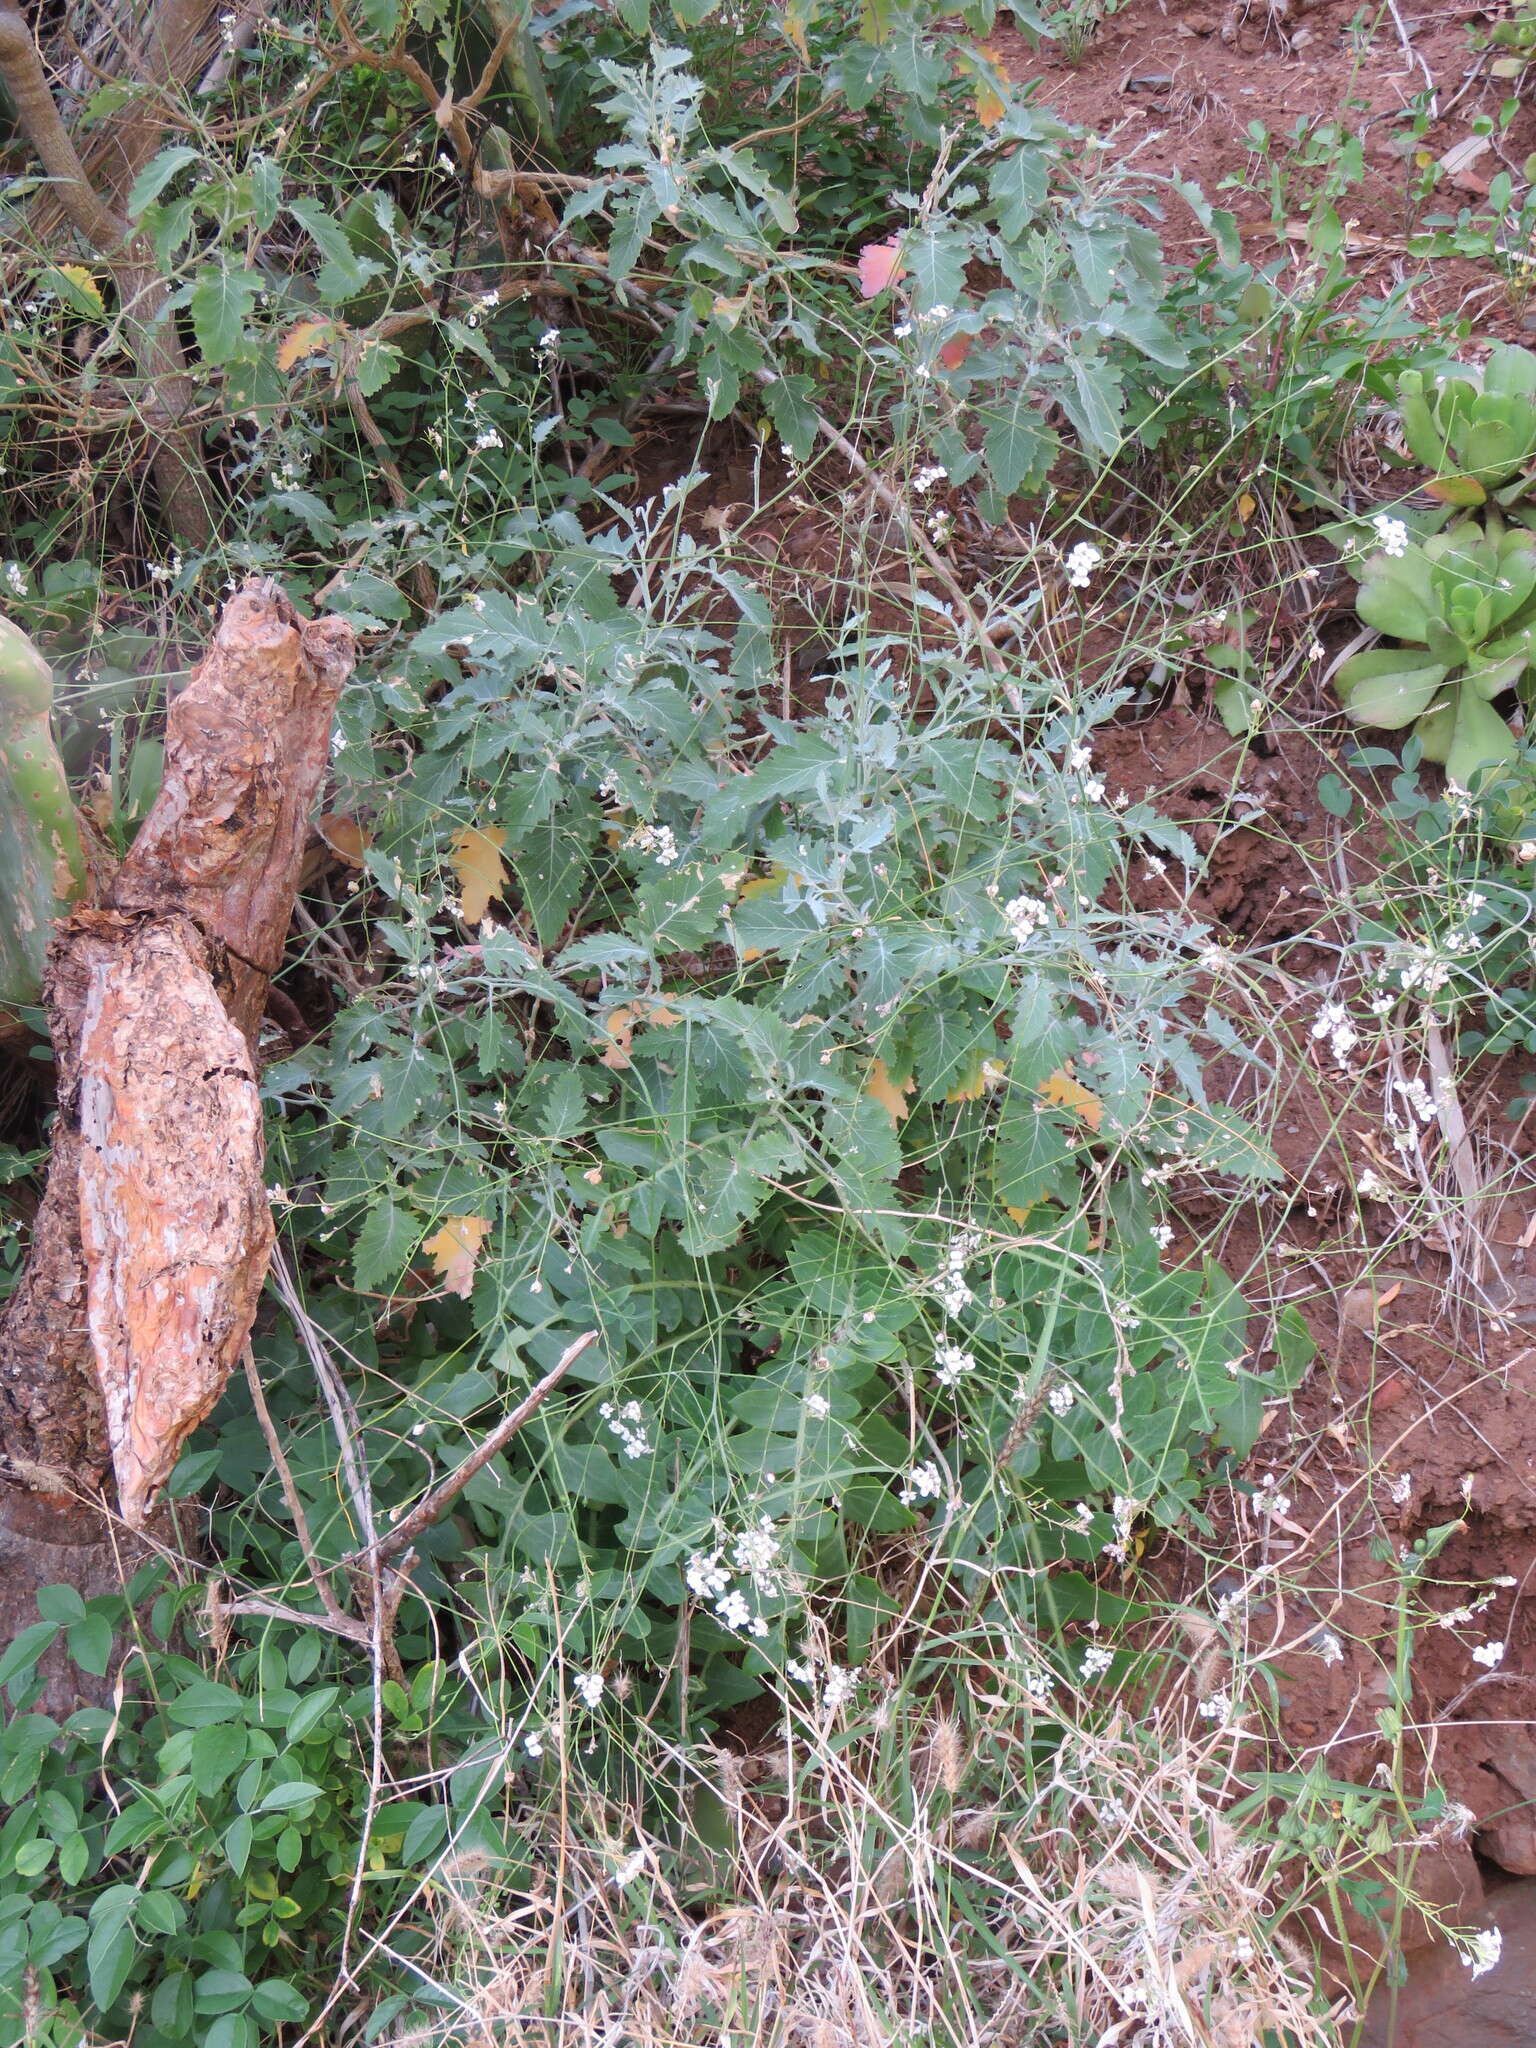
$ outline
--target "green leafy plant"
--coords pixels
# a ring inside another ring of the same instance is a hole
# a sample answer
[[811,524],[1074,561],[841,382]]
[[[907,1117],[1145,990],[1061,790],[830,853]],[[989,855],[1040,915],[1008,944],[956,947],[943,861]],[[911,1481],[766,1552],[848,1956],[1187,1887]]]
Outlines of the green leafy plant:
[[1516,345],[1499,345],[1481,368],[1459,363],[1431,371],[1411,367],[1398,376],[1397,393],[1405,440],[1416,459],[1433,472],[1445,495],[1457,503],[1481,503],[1488,495],[1507,505],[1527,492],[1536,463],[1536,355]]
[[1346,712],[1357,723],[1391,729],[1413,726],[1425,759],[1444,764],[1452,780],[1466,787],[1476,773],[1511,760],[1517,748],[1514,736],[1492,701],[1521,682],[1530,666],[1536,634],[1536,538],[1490,515],[1486,528],[1468,519],[1423,540],[1410,540],[1406,523],[1381,513],[1374,522],[1383,547],[1350,564],[1361,585],[1356,607],[1364,622],[1403,645],[1356,654],[1343,664],[1334,680]]

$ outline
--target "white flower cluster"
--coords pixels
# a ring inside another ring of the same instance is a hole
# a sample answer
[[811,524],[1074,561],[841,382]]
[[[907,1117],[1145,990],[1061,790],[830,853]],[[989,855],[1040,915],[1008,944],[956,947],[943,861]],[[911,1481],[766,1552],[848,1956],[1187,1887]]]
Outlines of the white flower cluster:
[[935,1345],[935,1379],[938,1385],[950,1389],[956,1388],[962,1376],[975,1370],[976,1360],[971,1353],[947,1338],[940,1338]]
[[607,1401],[600,1405],[599,1413],[610,1431],[619,1441],[626,1458],[637,1459],[649,1453],[653,1448],[646,1431],[644,1411],[639,1401],[631,1400],[619,1406]]
[[1409,530],[1403,521],[1384,513],[1373,515],[1372,525],[1382,551],[1389,557],[1400,558],[1406,553],[1409,539]]
[[915,494],[922,494],[947,478],[947,471],[942,464],[933,463],[920,467],[913,475],[910,487]]
[[1026,945],[1038,930],[1050,922],[1051,908],[1046,901],[1021,894],[1001,907],[1001,914],[1007,923],[1016,943],[1021,946]]
[[908,1477],[906,1485],[899,1491],[898,1498],[903,1505],[912,1506],[922,1501],[941,1499],[946,1489],[946,1476],[939,1465],[930,1459],[915,1466]]
[[1080,1665],[1080,1675],[1083,1681],[1091,1683],[1104,1675],[1109,1669],[1113,1661],[1113,1651],[1106,1646],[1094,1643],[1085,1650]]
[[1350,1018],[1347,1006],[1340,1001],[1325,1001],[1311,1027],[1311,1036],[1314,1041],[1326,1040],[1337,1064],[1342,1067],[1348,1065],[1348,1055],[1359,1042],[1359,1034]]
[[1492,1640],[1473,1649],[1471,1653],[1472,1661],[1490,1671],[1496,1668],[1502,1662],[1505,1652],[1505,1642],[1497,1640]]
[[585,1706],[590,1710],[596,1708],[604,1692],[605,1680],[600,1671],[578,1675],[574,1680],[575,1689]]
[[684,1580],[694,1597],[711,1602],[716,1619],[725,1627],[758,1638],[768,1635],[768,1624],[734,1581],[737,1573],[745,1577],[759,1597],[778,1595],[786,1584],[782,1558],[782,1541],[770,1517],[763,1515],[757,1524],[708,1553],[696,1553],[687,1560]]
[[672,828],[662,825],[641,824],[635,827],[627,836],[624,842],[626,848],[652,855],[662,867],[670,867],[679,860],[679,848]]
[[1069,1383],[1064,1382],[1053,1387],[1048,1394],[1048,1406],[1057,1417],[1065,1416],[1075,1404],[1077,1396],[1075,1388]]
[[974,1299],[973,1295],[964,1278],[965,1268],[978,1254],[981,1244],[981,1233],[968,1227],[955,1230],[943,1254],[937,1270],[930,1284],[931,1291],[947,1315],[957,1315]]
[[[1132,1497],[1116,1495],[1112,1500],[1111,1509],[1114,1533],[1111,1539],[1102,1546],[1102,1553],[1122,1564],[1129,1563],[1131,1539],[1135,1521],[1142,1505]],[[1078,1503],[1078,1514],[1080,1522],[1084,1520],[1085,1503]]]
[[1086,742],[1077,742],[1068,754],[1067,769],[1080,778],[1079,797],[1090,803],[1102,802],[1105,794],[1105,785],[1101,777],[1095,774],[1091,747]]
[[1065,557],[1064,566],[1069,587],[1084,589],[1089,586],[1093,572],[1103,561],[1102,550],[1092,542],[1084,541],[1075,544]]
[[813,1687],[818,1681],[818,1669],[823,1670],[821,1706],[829,1714],[839,1710],[852,1699],[863,1667],[844,1667],[826,1663],[807,1646],[802,1646],[801,1656],[785,1659],[785,1676],[798,1683]]

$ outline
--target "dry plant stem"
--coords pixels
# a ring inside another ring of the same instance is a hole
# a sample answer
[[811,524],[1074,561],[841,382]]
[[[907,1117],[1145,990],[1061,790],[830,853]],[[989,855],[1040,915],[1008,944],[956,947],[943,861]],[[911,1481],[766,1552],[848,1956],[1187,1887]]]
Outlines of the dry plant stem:
[[563,1353],[553,1368],[533,1387],[523,1401],[502,1420],[467,1458],[402,1520],[384,1535],[368,1553],[353,1553],[344,1564],[375,1564],[405,1548],[439,1517],[475,1474],[513,1438],[572,1366],[598,1338],[594,1330],[577,1338]]
[[1485,1240],[1477,1218],[1486,1201],[1475,1153],[1458,1099],[1449,1055],[1439,1025],[1431,1018],[1426,1018],[1426,1051],[1434,1083],[1436,1110],[1464,1207],[1463,1222],[1471,1241],[1471,1276],[1475,1284],[1481,1279],[1484,1265]]
[[344,1618],[328,1572],[320,1565],[300,1496],[270,1413],[250,1342],[246,1341],[242,1353],[243,1367],[253,1406],[289,1508],[308,1574],[328,1615],[334,1620]]
[[53,100],[33,35],[15,5],[0,4],[0,78],[10,95],[18,124],[42,163],[68,220],[111,266],[118,291],[125,335],[145,384],[144,413],[157,442],[152,467],[167,520],[178,537],[197,547],[211,539],[215,527],[207,500],[207,481],[194,428],[189,425],[196,395],[168,307],[169,287],[151,265],[132,228],[99,197]]
[[[342,374],[343,393],[354,421],[373,454],[397,511],[409,510],[411,498],[388,442],[373,416],[360,389],[354,368],[348,366]],[[431,573],[424,563],[416,563],[411,570],[410,575],[415,597],[428,614],[436,610],[437,594]]]
[[[818,412],[815,417],[818,431],[855,474],[861,477],[896,521],[940,581],[973,632],[979,648],[989,667],[998,673],[1013,710],[1023,716],[1024,706],[1017,688],[1004,673],[1007,660],[970,602],[949,561],[935,549],[897,492],[884,482],[852,443]],[[772,372],[761,369],[755,373],[758,382],[766,386],[776,381]]]

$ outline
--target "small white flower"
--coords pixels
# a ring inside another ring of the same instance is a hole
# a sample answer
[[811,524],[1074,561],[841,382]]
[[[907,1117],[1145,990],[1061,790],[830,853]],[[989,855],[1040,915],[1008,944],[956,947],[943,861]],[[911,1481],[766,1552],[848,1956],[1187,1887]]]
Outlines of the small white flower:
[[613,1873],[612,1881],[615,1888],[623,1889],[635,1880],[646,1866],[647,1852],[644,1847],[637,1847]]
[[1066,556],[1064,565],[1069,586],[1076,588],[1088,588],[1093,572],[1103,560],[1102,550],[1092,542],[1082,541],[1075,544]]
[[697,1553],[689,1558],[685,1567],[685,1581],[690,1592],[698,1598],[715,1599],[724,1593],[730,1584],[731,1573],[722,1563],[722,1552],[718,1549],[711,1553]]
[[1503,1943],[1502,1931],[1496,1928],[1474,1932],[1462,1949],[1462,1960],[1474,1979],[1491,1971],[1500,1961]]
[[763,1515],[755,1528],[744,1531],[737,1540],[731,1552],[731,1560],[737,1570],[750,1576],[756,1589],[762,1593],[778,1592],[782,1583],[782,1571],[779,1563],[782,1545],[770,1517]]
[[662,867],[669,867],[675,864],[680,856],[674,832],[671,827],[642,824],[634,828],[627,836],[624,842],[625,847],[652,855]]
[[546,355],[552,354],[558,347],[561,337],[561,331],[558,327],[552,326],[542,332],[538,338],[537,347],[540,353]]
[[472,445],[476,451],[502,448],[504,444],[502,437],[494,426],[487,425],[479,431]]
[[830,1714],[839,1710],[852,1699],[862,1667],[845,1668],[833,1666],[828,1669],[823,1688],[822,1704],[824,1711]]
[[1001,907],[1001,913],[1018,945],[1026,945],[1036,932],[1050,921],[1050,906],[1042,900],[1021,894]]
[[1290,1497],[1277,1489],[1273,1474],[1265,1474],[1260,1490],[1253,1498],[1252,1505],[1255,1513],[1266,1518],[1288,1516],[1292,1505]]
[[830,1403],[826,1396],[813,1392],[805,1396],[804,1406],[808,1416],[815,1420],[825,1420],[831,1413]]
[[1080,1666],[1080,1675],[1085,1682],[1092,1682],[1105,1674],[1113,1663],[1113,1653],[1106,1645],[1092,1644],[1084,1652]]
[[619,1441],[626,1458],[635,1459],[648,1454],[653,1449],[644,1426],[644,1412],[639,1401],[632,1400],[617,1408],[611,1401],[602,1403],[598,1411],[610,1431]]
[[910,1472],[906,1485],[899,1491],[898,1498],[903,1505],[913,1505],[920,1501],[940,1499],[945,1491],[945,1476],[937,1464],[931,1460],[920,1463]]
[[1359,1035],[1350,1019],[1346,1005],[1338,1001],[1327,1001],[1321,1007],[1311,1029],[1311,1036],[1315,1041],[1326,1039],[1337,1063],[1341,1066],[1346,1065],[1348,1055],[1359,1042]]
[[973,1371],[976,1363],[973,1355],[948,1339],[939,1339],[935,1346],[935,1380],[941,1386],[952,1389],[957,1386],[961,1377]]
[[743,1629],[749,1627],[752,1620],[752,1611],[742,1593],[737,1589],[731,1589],[716,1603],[715,1614],[726,1628]]
[[1344,1662],[1344,1648],[1338,1635],[1330,1629],[1320,1628],[1313,1637],[1313,1648],[1315,1653],[1327,1667]]
[[575,1688],[585,1706],[589,1709],[595,1709],[604,1693],[605,1681],[603,1674],[596,1672],[577,1675],[575,1682]]
[[911,490],[920,495],[947,478],[947,471],[943,465],[935,463],[920,467],[911,478]]
[[1219,1691],[1209,1697],[1198,1702],[1197,1711],[1201,1718],[1224,1724],[1232,1717],[1232,1702],[1230,1694],[1223,1691]]
[[1505,1652],[1505,1644],[1501,1641],[1493,1640],[1474,1648],[1471,1653],[1473,1662],[1492,1671],[1502,1662]]
[[524,1750],[529,1757],[535,1759],[544,1756],[544,1743],[542,1737],[537,1733],[531,1731],[524,1736],[523,1743]]
[[1047,1398],[1052,1412],[1058,1416],[1064,1416],[1072,1409],[1076,1400],[1076,1390],[1071,1384],[1063,1383],[1052,1388]]
[[1382,550],[1388,557],[1399,558],[1406,553],[1409,537],[1408,528],[1403,521],[1383,513],[1374,514],[1371,522]]

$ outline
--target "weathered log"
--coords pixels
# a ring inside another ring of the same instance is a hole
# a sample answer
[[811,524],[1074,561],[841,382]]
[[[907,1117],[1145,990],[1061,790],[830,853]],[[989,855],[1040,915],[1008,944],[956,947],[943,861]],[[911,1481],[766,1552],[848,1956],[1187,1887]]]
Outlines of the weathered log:
[[187,1436],[216,1401],[251,1327],[272,1241],[264,1183],[254,1044],[269,976],[280,962],[313,804],[326,768],[332,707],[354,658],[351,631],[336,619],[302,624],[277,587],[256,581],[227,605],[208,653],[168,714],[164,786],[101,904],[62,920],[51,946],[45,994],[57,1064],[58,1100],[47,1186],[22,1279],[0,1319],[0,1446],[5,1481],[62,1508],[101,1500],[110,1467],[121,1521],[138,1529]]

